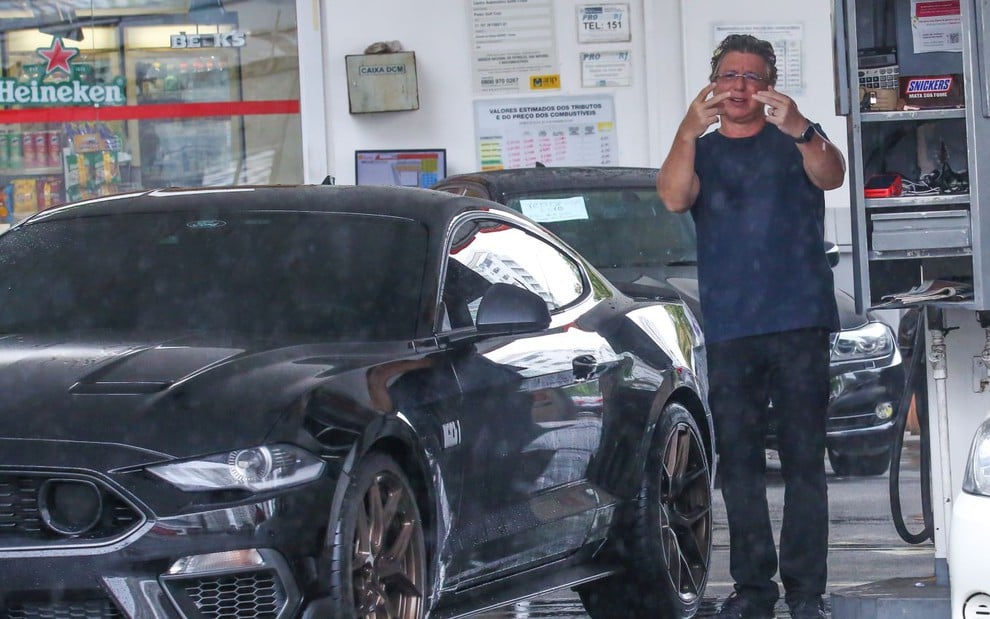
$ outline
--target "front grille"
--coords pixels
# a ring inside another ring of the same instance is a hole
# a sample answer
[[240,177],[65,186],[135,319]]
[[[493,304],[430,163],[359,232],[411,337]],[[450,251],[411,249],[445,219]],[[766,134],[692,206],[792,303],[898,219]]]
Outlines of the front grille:
[[103,508],[98,522],[90,530],[78,535],[66,535],[52,530],[44,523],[39,504],[39,493],[43,484],[50,479],[66,479],[66,476],[55,475],[0,472],[0,548],[12,548],[21,546],[58,545],[69,542],[89,543],[112,539],[125,533],[142,522],[142,515],[97,480],[90,479],[100,490]]
[[41,532],[43,527],[38,508],[38,491],[43,479],[39,477],[14,476],[2,475],[0,479],[0,537],[12,534],[19,535],[35,535]]
[[867,428],[884,423],[884,420],[879,419],[873,412],[859,414],[855,414],[839,417],[830,417],[827,421],[827,431],[831,432],[833,431],[850,430]]
[[[847,430],[852,430],[868,428],[885,423],[872,412],[830,417],[826,421],[826,428],[827,432],[833,432]],[[768,434],[772,436],[778,436],[777,425],[775,421],[768,422]]]
[[108,599],[91,599],[87,600],[65,600],[50,602],[20,602],[12,604],[7,607],[3,616],[7,619],[123,619],[124,616],[114,604]]
[[219,575],[203,576],[179,580],[172,580],[168,583],[175,593],[185,596],[200,613],[205,618],[244,619],[273,619],[279,615],[287,601],[287,596],[274,570]]

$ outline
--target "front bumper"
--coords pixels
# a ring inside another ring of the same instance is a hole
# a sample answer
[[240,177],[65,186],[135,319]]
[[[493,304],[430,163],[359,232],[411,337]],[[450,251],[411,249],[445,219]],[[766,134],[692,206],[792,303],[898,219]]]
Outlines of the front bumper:
[[[904,393],[904,368],[899,353],[888,358],[872,361],[837,365],[833,364],[830,370],[831,396],[826,419],[827,445],[829,449],[843,455],[871,455],[883,453],[890,448],[898,420],[897,416]],[[771,410],[768,434],[768,447],[777,449],[776,424]]]
[[[102,468],[108,459],[125,465],[136,454],[122,446],[102,446],[103,462],[98,470],[65,466],[64,462],[88,448],[62,444],[58,462],[39,465],[23,451],[11,455],[0,470],[0,614],[1,617],[38,617],[174,619],[189,617],[212,619],[285,618],[297,615],[307,596],[318,595],[317,561],[330,511],[331,481],[324,477],[314,482],[255,497],[209,497],[179,491],[137,469],[121,473],[118,466]],[[69,514],[81,506],[99,522],[82,532],[65,530],[74,522]],[[78,506],[57,497],[51,486],[69,481],[70,491],[61,497],[80,497]]]
[[[201,618],[279,618],[295,616],[302,602],[295,575],[283,556],[275,549],[222,553],[227,559],[212,566],[173,575],[158,573],[154,566],[128,566],[117,575],[108,569],[109,562],[90,559],[17,560],[19,576],[5,581],[2,611],[5,617],[66,617],[91,619],[130,618],[154,619]],[[193,556],[210,560],[221,556],[206,554]],[[12,575],[5,570],[2,577],[6,579]]]
[[904,394],[905,379],[901,356],[897,355],[886,363],[849,365],[849,367],[833,366],[831,375],[832,397],[829,404],[826,425],[828,447],[839,454],[848,455],[868,455],[885,453],[891,446],[894,432],[898,425],[898,414]]
[[[315,575],[306,571],[305,553],[300,547],[300,539],[288,539],[277,531],[280,517],[302,524],[301,519],[287,515],[296,501],[283,497],[262,503],[145,522],[121,540],[106,546],[0,551],[0,612],[9,617],[121,617],[144,618],[279,618],[295,616],[302,602],[302,587],[311,587]],[[318,548],[319,534],[329,512],[322,510],[322,516],[298,531],[299,538]]]

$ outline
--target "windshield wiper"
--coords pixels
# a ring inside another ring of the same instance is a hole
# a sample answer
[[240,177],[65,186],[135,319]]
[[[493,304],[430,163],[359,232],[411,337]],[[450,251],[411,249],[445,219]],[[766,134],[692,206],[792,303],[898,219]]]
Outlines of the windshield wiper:
[[697,260],[693,259],[680,259],[678,260],[673,260],[665,263],[665,266],[698,266]]

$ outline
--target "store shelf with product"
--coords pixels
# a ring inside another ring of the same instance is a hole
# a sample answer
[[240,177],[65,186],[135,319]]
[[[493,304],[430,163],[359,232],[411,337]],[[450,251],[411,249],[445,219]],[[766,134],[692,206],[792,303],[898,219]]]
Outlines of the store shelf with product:
[[[48,108],[58,121],[45,124],[0,124],[0,187],[7,187],[4,202],[19,217],[65,201],[91,198],[134,188],[173,186],[201,186],[212,168],[236,169],[243,156],[243,124],[238,116],[204,116],[189,104],[235,101],[242,99],[238,50],[230,48],[172,48],[170,36],[190,26],[180,24],[178,16],[162,16],[161,24],[140,20],[111,27],[86,28],[85,44],[30,29],[12,31],[0,40],[0,56],[4,57],[3,78],[22,90],[16,105],[6,102],[3,108],[27,113]],[[133,107],[133,118],[102,121],[99,100],[110,106]],[[26,192],[30,177],[36,177],[37,192]],[[153,107],[153,112],[142,113],[141,106]],[[28,203],[32,195],[39,198],[37,205]],[[92,114],[77,114],[75,108],[85,109]],[[39,63],[39,55],[50,61]],[[15,179],[19,190],[13,193]]]
[[118,192],[121,187],[121,162],[129,161],[129,156],[122,152],[123,138],[122,123],[68,123],[56,125],[8,125],[0,133],[0,184],[3,188],[0,221],[7,223],[22,219],[34,213],[69,201],[107,195]]
[[66,199],[71,201],[98,197],[116,193],[120,190],[121,176],[120,162],[123,137],[119,128],[115,128],[114,123],[86,123],[69,126],[66,134],[67,145],[64,151],[64,168]]
[[62,160],[62,135],[60,130],[44,125],[10,125],[0,129],[0,184],[3,188],[0,222],[8,223],[65,201]]
[[[236,117],[178,117],[165,119],[144,119],[137,121],[131,129],[136,138],[140,175],[145,186],[202,186],[213,169],[236,169],[243,149],[243,121]],[[127,65],[128,76],[135,82],[135,102],[139,105],[184,104],[236,101],[240,99],[237,51],[229,47],[206,50],[142,49],[129,53]]]
[[[978,145],[987,139],[988,128],[970,118],[979,107],[973,61],[948,44],[934,47],[932,39],[919,42],[911,28],[911,3],[907,0],[845,0],[842,4],[849,44],[857,53],[847,55],[846,87],[853,95],[848,111],[850,176],[857,302],[862,308],[889,306],[892,298],[906,299],[905,293],[932,279],[959,283],[960,294],[933,298],[933,302],[966,307],[990,303],[981,286],[973,285],[985,269],[981,249],[985,241],[977,188],[970,183],[970,168],[975,170]],[[876,72],[878,62],[894,76],[887,84],[864,83],[864,77]]]
[[[91,22],[80,14],[70,28],[39,28],[34,21],[5,22],[0,39],[0,132],[5,140],[0,148],[0,187],[12,186],[14,180],[38,179],[61,178],[57,202],[101,196],[108,192],[183,186],[196,187],[302,180],[302,149],[282,158],[282,143],[299,141],[298,62],[280,60],[289,48],[268,49],[261,32],[240,31],[238,11],[172,11],[148,4],[129,8],[123,15],[103,19],[109,8],[99,10],[101,17]],[[54,152],[59,161],[30,163],[41,152],[25,134],[34,131],[56,131],[61,145],[46,152]],[[74,141],[79,132],[97,136],[95,143]],[[17,218],[33,209],[21,199]],[[39,185],[35,197],[51,194]],[[33,211],[50,206],[42,201]],[[16,162],[3,155],[15,152]],[[249,59],[242,67],[242,54]],[[256,18],[269,19],[266,12]]]
[[[883,112],[883,121],[863,123],[861,138],[864,150],[862,160],[863,193],[860,201],[864,210],[867,267],[871,306],[889,305],[897,295],[933,278],[958,281],[971,291],[973,275],[973,236],[965,138],[965,121],[958,110],[931,110],[919,118],[915,112]],[[937,299],[941,301],[965,302],[973,299],[971,294]],[[883,191],[887,179],[892,179],[890,191]]]

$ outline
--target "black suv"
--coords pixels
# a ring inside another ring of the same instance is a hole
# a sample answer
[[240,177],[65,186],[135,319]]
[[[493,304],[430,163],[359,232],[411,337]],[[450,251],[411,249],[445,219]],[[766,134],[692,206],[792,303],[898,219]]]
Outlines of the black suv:
[[[669,213],[660,200],[655,189],[656,169],[624,167],[539,167],[460,174],[441,180],[433,189],[489,199],[513,208],[539,222],[577,250],[620,289],[634,297],[653,298],[676,291],[703,321],[698,299],[695,227],[691,216]],[[891,328],[871,313],[857,314],[853,298],[844,291],[835,290],[842,330],[832,335],[830,399],[827,440],[829,461],[836,475],[880,475],[888,470],[893,433],[904,386],[902,359]],[[768,429],[768,448],[776,448],[773,420]],[[829,254],[834,266],[839,259],[834,247]]]

